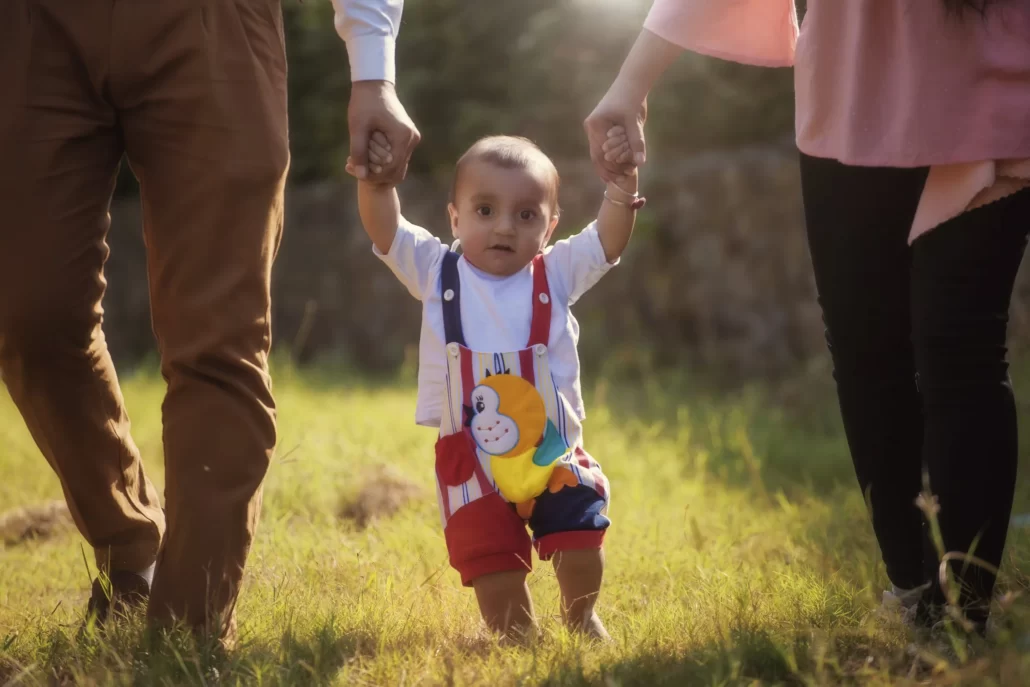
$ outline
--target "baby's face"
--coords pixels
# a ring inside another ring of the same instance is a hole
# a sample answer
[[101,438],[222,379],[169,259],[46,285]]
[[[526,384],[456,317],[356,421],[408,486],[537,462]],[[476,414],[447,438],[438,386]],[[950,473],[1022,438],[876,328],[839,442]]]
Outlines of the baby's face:
[[510,276],[525,268],[546,245],[557,223],[549,197],[551,181],[544,170],[524,169],[507,169],[486,161],[470,160],[462,170],[455,201],[449,208],[453,235],[459,240],[466,259],[479,270],[498,276]]

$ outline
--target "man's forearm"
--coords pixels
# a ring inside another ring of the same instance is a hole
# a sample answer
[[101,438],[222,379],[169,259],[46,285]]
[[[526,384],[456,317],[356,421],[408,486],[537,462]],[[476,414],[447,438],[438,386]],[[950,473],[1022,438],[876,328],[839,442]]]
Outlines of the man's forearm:
[[335,27],[338,34],[346,43],[350,64],[352,81],[396,81],[395,46],[403,10],[403,0],[332,0],[335,11]]

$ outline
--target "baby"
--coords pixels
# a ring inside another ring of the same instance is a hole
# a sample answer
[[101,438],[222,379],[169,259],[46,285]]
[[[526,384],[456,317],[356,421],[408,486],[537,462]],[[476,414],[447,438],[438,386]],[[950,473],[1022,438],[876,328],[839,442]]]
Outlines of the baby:
[[[609,484],[600,466],[584,449],[581,424],[585,416],[579,378],[578,325],[569,308],[618,261],[633,231],[636,211],[644,202],[637,195],[636,171],[607,186],[597,219],[576,235],[548,246],[559,219],[559,175],[552,161],[529,139],[496,135],[477,141],[457,162],[448,212],[455,243],[450,247],[403,217],[395,187],[358,181],[360,218],[378,256],[422,305],[416,423],[440,429],[435,451],[438,502],[451,566],[458,572],[463,585],[474,589],[483,618],[490,628],[513,640],[535,630],[536,623],[527,581],[534,546],[541,560],[552,560],[561,593],[563,617],[568,628],[606,640],[609,636],[594,609],[604,572],[603,539],[608,526]],[[391,160],[391,146],[380,131],[368,143],[372,171]],[[616,154],[627,147],[623,129],[615,127],[605,148]]]

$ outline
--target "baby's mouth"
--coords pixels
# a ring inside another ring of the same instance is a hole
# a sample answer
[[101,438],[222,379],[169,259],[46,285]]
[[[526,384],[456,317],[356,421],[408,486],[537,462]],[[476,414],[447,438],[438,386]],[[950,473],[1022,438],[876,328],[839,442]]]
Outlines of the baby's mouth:
[[499,245],[495,245],[489,246],[488,250],[505,252],[510,253],[514,253],[514,249],[512,247],[498,244]]

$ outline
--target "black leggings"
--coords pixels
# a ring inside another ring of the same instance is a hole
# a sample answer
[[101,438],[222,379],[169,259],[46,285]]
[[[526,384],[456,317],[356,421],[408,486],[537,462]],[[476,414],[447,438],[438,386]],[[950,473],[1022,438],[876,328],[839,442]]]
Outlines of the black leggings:
[[[915,506],[925,468],[940,506],[939,521],[946,551],[969,552],[997,567],[1002,558],[1012,505],[1017,465],[1016,409],[1008,372],[1006,337],[1011,292],[1030,232],[1030,189],[1022,191],[944,223],[908,245],[908,234],[928,170],[854,167],[801,154],[801,177],[809,244],[844,426],[858,480],[871,508],[873,527],[891,583],[909,589],[933,580],[931,601],[943,604],[944,598],[936,582],[939,560],[920,510]],[[995,581],[994,575],[977,566],[955,567],[969,618],[982,623]]]

